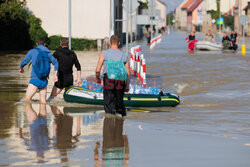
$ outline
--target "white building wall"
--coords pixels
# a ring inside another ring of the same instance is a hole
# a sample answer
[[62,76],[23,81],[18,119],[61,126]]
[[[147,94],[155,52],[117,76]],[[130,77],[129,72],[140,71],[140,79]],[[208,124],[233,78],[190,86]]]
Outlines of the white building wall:
[[158,28],[165,27],[166,26],[166,22],[167,10],[167,6],[163,4],[160,2],[159,1],[159,0],[154,1],[156,2],[156,9],[161,11],[159,12],[161,13],[160,16],[162,18],[159,18],[164,20],[159,23],[158,22],[158,26],[157,24]]
[[216,0],[205,0],[203,1],[204,5],[206,11],[212,10],[216,11],[217,9],[217,4]]
[[233,6],[235,5],[235,0],[220,0],[220,2],[221,10],[222,14],[229,12],[232,8],[233,10]]
[[[131,17],[127,19],[129,20],[128,25],[128,31],[130,36],[131,28],[131,18],[132,20],[132,32],[134,32],[135,34],[136,28],[135,22],[136,18],[136,14],[137,14],[136,11],[132,12],[132,19]],[[123,21],[124,19],[123,24],[122,32],[125,33],[126,33],[126,21],[127,17],[126,14],[126,10],[127,9],[123,8]],[[125,5],[126,7],[126,3],[125,0],[123,0],[123,2]],[[132,0],[135,1],[137,0]]]
[[181,7],[189,0],[185,0],[176,8],[175,23],[175,28],[177,28],[181,27],[181,29],[185,29],[187,25],[187,15],[186,10],[182,10]]
[[[77,38],[100,39],[107,37],[109,37],[110,25],[110,0],[72,0],[72,37]],[[49,36],[53,35],[57,35],[68,36],[68,0],[27,0],[27,8],[36,16],[42,20],[42,26],[47,32]]]

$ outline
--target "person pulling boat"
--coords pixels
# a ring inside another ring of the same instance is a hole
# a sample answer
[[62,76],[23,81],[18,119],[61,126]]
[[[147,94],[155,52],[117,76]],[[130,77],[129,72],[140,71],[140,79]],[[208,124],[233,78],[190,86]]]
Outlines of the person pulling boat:
[[100,80],[100,73],[102,66],[103,68],[103,72],[104,76],[103,81],[103,87],[104,105],[104,109],[106,113],[115,114],[117,113],[123,115],[121,116],[126,116],[126,111],[123,100],[126,87],[126,82],[128,78],[130,78],[129,62],[127,56],[123,52],[118,49],[120,44],[120,41],[118,36],[116,35],[112,35],[109,43],[110,47],[111,48],[101,53],[99,59],[96,69],[96,76],[97,80]]

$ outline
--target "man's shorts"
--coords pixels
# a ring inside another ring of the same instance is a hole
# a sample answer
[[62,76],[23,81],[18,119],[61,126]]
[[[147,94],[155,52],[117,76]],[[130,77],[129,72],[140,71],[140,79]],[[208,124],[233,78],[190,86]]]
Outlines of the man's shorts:
[[31,79],[29,83],[34,85],[35,86],[39,88],[37,89],[44,89],[48,84],[48,80],[46,79],[42,80],[38,79]]
[[73,75],[71,74],[66,74],[62,75],[59,75],[58,78],[58,82],[55,83],[55,86],[60,89],[68,88],[69,87],[73,85]]

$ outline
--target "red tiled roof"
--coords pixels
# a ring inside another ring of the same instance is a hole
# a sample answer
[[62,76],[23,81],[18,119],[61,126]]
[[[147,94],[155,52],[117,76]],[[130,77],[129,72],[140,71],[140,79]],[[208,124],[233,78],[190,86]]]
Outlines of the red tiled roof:
[[182,7],[182,9],[186,9],[196,0],[188,0]]
[[187,10],[187,12],[193,12],[193,10],[194,10],[201,4],[202,0],[196,0]]

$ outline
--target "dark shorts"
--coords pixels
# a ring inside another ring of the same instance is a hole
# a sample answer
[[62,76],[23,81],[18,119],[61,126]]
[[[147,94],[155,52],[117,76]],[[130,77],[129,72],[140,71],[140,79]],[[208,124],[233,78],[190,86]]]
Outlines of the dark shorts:
[[43,80],[37,79],[31,79],[29,83],[34,85],[35,86],[39,88],[37,89],[44,89],[48,84],[48,80],[47,79]]
[[58,82],[55,83],[55,86],[60,89],[68,88],[69,87],[73,85],[73,75],[71,74],[67,74],[61,75],[59,74],[58,78]]

